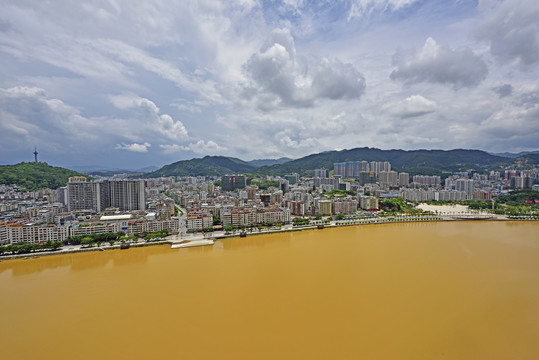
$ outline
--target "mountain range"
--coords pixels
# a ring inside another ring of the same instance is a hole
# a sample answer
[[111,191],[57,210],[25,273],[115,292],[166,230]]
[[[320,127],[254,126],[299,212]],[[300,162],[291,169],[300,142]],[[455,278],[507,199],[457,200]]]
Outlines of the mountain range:
[[[332,170],[334,162],[356,161],[360,160],[371,161],[389,161],[392,165],[392,170],[408,172],[411,176],[418,174],[431,175],[446,175],[456,171],[465,171],[470,169],[481,170],[498,170],[503,171],[506,166],[516,165],[522,168],[538,167],[539,163],[539,152],[530,152],[515,158],[495,155],[479,150],[466,150],[462,149],[448,150],[382,150],[374,148],[364,147],[338,151],[327,151],[292,160],[287,158],[246,161],[233,157],[219,156],[208,156],[187,160],[183,160],[166,165],[155,171],[144,173],[133,173],[133,177],[190,176],[220,176],[225,174],[244,173],[255,175],[284,175],[294,173],[302,175],[312,175],[314,169],[321,168]],[[22,163],[15,165],[0,165],[0,184],[15,184],[24,187],[29,190],[35,190],[43,188],[57,188],[66,184],[68,177],[82,174],[63,168],[51,166],[42,162],[37,163]],[[111,176],[115,171],[104,171],[103,176]]]
[[[463,149],[447,150],[384,150],[373,148],[364,147],[338,151],[328,151],[321,153],[313,154],[294,160],[278,159],[271,165],[267,159],[262,162],[247,162],[237,158],[221,156],[208,156],[199,159],[183,160],[167,165],[156,171],[146,174],[147,177],[200,175],[213,176],[236,173],[252,173],[262,175],[283,175],[293,173],[307,175],[317,168],[333,169],[333,163],[338,162],[363,160],[370,161],[388,161],[392,164],[392,168],[397,171],[405,171],[411,174],[439,175],[445,172],[462,171],[496,166],[515,161],[515,159],[495,155],[479,150],[467,150]],[[525,155],[530,158],[532,163],[536,163],[532,155]]]

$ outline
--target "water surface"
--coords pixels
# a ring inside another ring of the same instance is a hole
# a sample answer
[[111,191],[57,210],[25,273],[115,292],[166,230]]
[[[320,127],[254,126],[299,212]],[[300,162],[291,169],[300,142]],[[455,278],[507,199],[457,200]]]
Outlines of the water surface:
[[105,358],[128,359],[166,358],[209,359],[539,359],[539,222],[440,222],[359,226],[228,239],[216,242],[216,246],[173,250],[166,246],[42,257],[38,259],[4,261],[0,263],[0,342],[3,359],[88,359]]

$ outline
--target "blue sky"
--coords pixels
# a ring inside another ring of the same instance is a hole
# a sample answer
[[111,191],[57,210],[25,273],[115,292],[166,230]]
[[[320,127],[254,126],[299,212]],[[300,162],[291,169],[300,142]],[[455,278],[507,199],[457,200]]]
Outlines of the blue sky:
[[125,168],[157,166],[183,159],[219,154],[245,159],[299,157],[321,151],[368,146],[386,149],[437,149],[470,148],[495,152],[535,150],[539,147],[539,4],[536,0],[436,1],[404,0],[276,1],[237,0],[231,1],[60,1],[47,2],[3,0],[0,16],[0,163],[8,164],[32,160],[33,147],[37,144],[41,160],[60,166],[95,166]]

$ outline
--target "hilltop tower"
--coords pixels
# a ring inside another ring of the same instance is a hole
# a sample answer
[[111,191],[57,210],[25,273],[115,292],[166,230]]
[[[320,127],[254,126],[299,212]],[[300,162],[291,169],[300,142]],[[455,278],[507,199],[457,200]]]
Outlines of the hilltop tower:
[[35,150],[33,153],[35,157],[35,161],[37,164],[38,160],[37,157],[38,153],[37,151],[37,147],[36,145]]

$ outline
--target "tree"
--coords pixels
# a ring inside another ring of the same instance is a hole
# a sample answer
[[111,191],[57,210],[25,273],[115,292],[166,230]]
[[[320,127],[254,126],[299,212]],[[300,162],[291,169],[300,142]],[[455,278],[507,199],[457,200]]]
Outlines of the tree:
[[94,242],[92,238],[90,237],[85,237],[81,240],[80,244],[83,246],[91,247],[91,246]]

